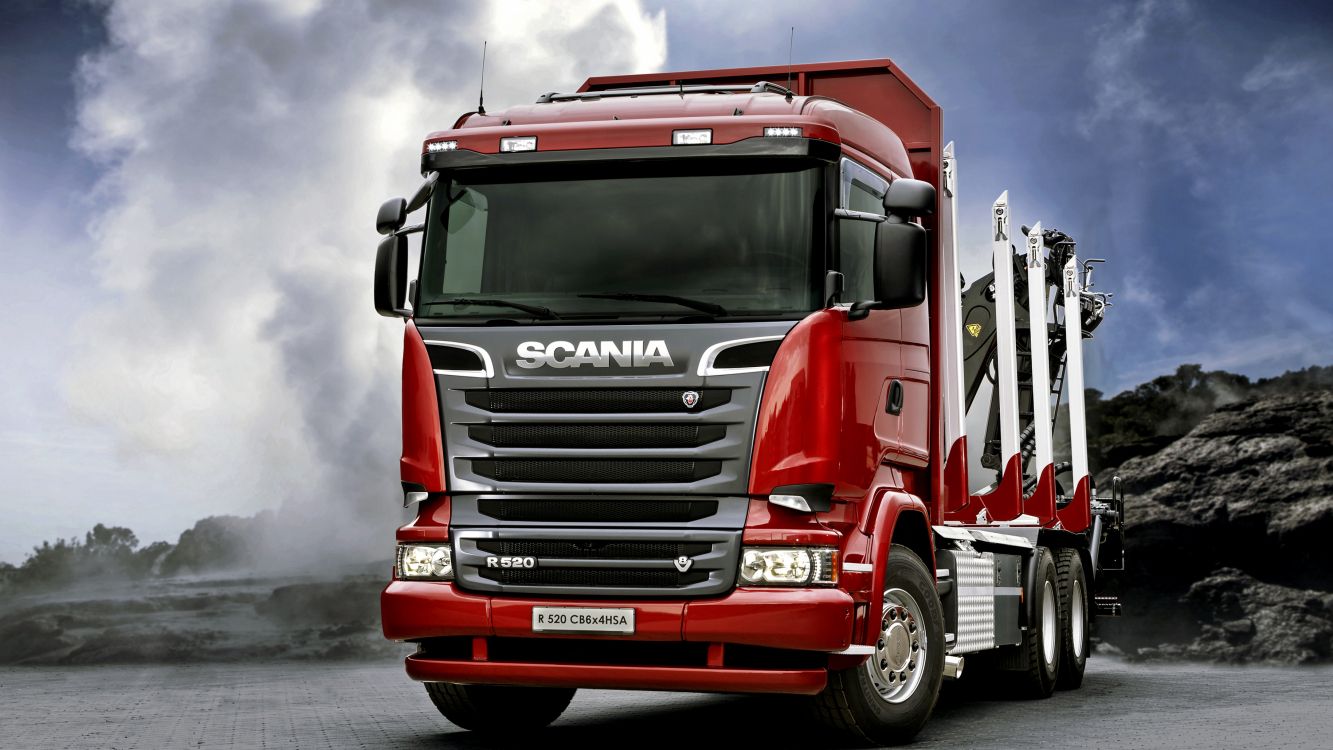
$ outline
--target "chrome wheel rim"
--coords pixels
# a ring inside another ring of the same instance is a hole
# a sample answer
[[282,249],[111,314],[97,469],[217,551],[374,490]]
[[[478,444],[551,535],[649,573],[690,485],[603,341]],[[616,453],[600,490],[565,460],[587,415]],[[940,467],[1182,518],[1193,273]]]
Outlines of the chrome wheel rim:
[[1074,656],[1081,659],[1084,655],[1085,635],[1085,603],[1083,589],[1080,581],[1075,580],[1072,586],[1070,602],[1071,610],[1070,614],[1071,622],[1072,648]]
[[1043,588],[1042,601],[1042,646],[1044,659],[1047,664],[1055,663],[1058,632],[1057,625],[1057,619],[1058,607],[1054,587],[1050,581],[1046,581]]
[[874,654],[866,662],[865,667],[871,682],[882,700],[889,703],[901,703],[915,694],[925,673],[929,645],[922,611],[916,600],[904,590],[893,588],[885,591],[881,627]]

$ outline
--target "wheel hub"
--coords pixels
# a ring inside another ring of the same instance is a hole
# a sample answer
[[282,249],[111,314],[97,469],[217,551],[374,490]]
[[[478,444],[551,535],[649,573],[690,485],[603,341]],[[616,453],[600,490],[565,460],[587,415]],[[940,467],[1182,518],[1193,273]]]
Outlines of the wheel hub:
[[900,622],[895,622],[890,625],[883,638],[885,645],[882,650],[891,670],[898,671],[906,667],[911,650],[911,638],[904,623]]
[[928,645],[921,618],[921,611],[915,599],[901,589],[892,589],[885,591],[880,633],[873,656],[865,662],[868,674],[880,697],[889,703],[899,703],[914,694],[926,670],[924,666]]

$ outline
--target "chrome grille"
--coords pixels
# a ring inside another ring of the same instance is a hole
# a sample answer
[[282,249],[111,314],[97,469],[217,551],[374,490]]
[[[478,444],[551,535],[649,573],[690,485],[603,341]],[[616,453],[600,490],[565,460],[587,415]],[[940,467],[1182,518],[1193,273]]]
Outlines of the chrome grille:
[[746,469],[756,392],[753,387],[653,387],[519,388],[473,388],[445,391],[445,431],[456,488],[475,491],[520,490],[563,492],[587,490],[640,492],[647,485],[654,491],[697,493],[736,492]]

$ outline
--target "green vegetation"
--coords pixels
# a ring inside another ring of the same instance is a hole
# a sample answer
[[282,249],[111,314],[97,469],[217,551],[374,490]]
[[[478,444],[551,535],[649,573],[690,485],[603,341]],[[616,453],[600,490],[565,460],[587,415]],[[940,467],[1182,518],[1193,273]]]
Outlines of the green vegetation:
[[159,542],[140,548],[138,538],[129,528],[109,527],[99,523],[81,539],[75,538],[44,542],[33,550],[20,566],[0,565],[0,590],[7,588],[37,589],[54,587],[76,579],[109,576],[128,578],[142,578],[154,572],[155,564],[171,548],[170,544]]
[[250,558],[257,539],[262,539],[273,515],[266,512],[252,517],[219,516],[202,519],[182,534],[175,545],[160,541],[141,547],[137,536],[129,528],[108,526],[99,523],[81,539],[75,538],[44,542],[33,550],[19,566],[0,562],[0,593],[54,590],[75,582],[110,578],[136,580],[149,577],[208,572],[242,567]]

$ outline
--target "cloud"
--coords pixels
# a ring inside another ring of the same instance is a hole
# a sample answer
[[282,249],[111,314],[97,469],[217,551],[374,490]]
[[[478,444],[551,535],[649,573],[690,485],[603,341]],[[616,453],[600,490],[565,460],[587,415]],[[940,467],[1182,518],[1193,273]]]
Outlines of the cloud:
[[[1193,196],[1204,197],[1216,189],[1215,163],[1227,153],[1243,150],[1248,143],[1243,109],[1210,79],[1216,74],[1214,60],[1197,58],[1201,49],[1205,58],[1212,56],[1212,49],[1191,44],[1172,46],[1175,39],[1198,39],[1204,25],[1195,18],[1192,5],[1184,0],[1141,0],[1133,5],[1111,5],[1098,31],[1088,68],[1088,77],[1093,87],[1091,105],[1078,115],[1075,125],[1084,137],[1107,145],[1122,158],[1142,160],[1149,154],[1163,156],[1188,179]],[[1163,74],[1162,65],[1173,66],[1172,74]]]
[[110,301],[82,310],[75,327],[79,353],[65,379],[66,396],[77,413],[116,430],[126,454],[160,456],[176,468],[180,502],[198,505],[200,513],[245,512],[286,503],[305,503],[343,530],[338,543],[385,542],[355,525],[363,519],[383,528],[395,518],[401,325],[373,315],[369,280],[375,239],[370,220],[381,199],[416,188],[420,138],[475,107],[482,39],[488,40],[487,101],[493,111],[552,89],[573,89],[587,74],[658,70],[666,59],[665,14],[645,12],[635,0],[596,0],[555,4],[326,1],[260,3],[237,0],[208,4],[112,2],[108,8],[109,43],[81,61],[74,146],[103,165],[91,232],[98,283]]
[[1277,89],[1290,89],[1307,84],[1324,66],[1316,59],[1302,55],[1286,45],[1282,45],[1265,56],[1245,74],[1240,84],[1242,89],[1249,92]]

